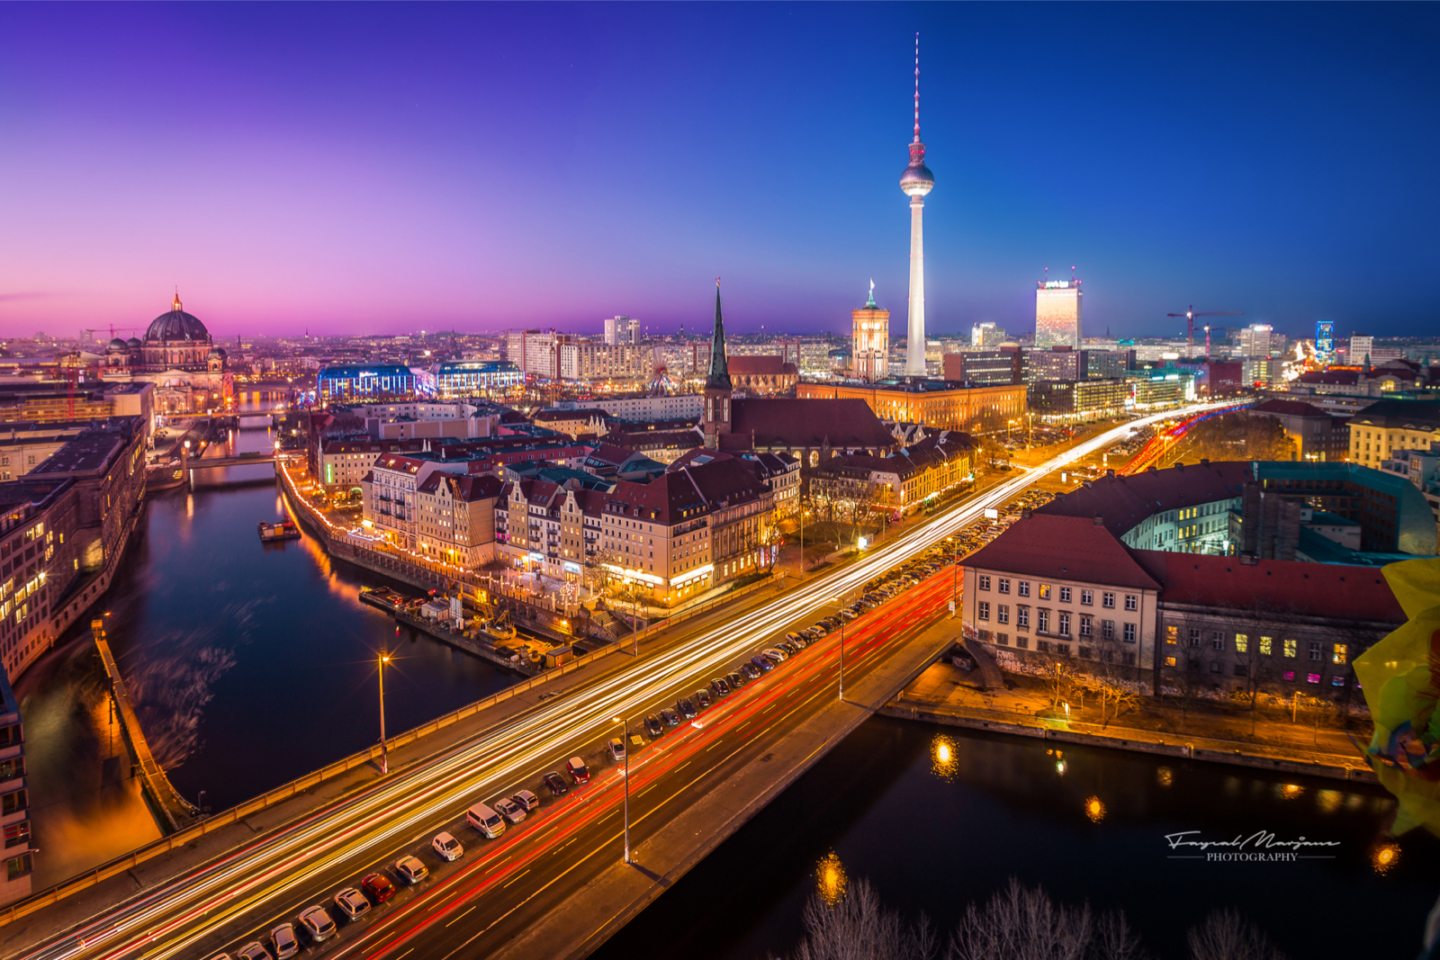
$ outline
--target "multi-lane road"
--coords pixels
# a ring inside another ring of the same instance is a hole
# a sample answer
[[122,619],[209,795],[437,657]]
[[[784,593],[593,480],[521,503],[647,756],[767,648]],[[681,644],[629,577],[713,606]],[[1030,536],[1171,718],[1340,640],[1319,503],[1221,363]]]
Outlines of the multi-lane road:
[[[470,804],[536,786],[540,772],[558,769],[573,753],[591,757],[618,730],[614,717],[637,719],[730,671],[786,629],[809,623],[884,570],[921,553],[1044,475],[1114,443],[1138,426],[1178,415],[1172,410],[1108,430],[933,517],[931,521],[882,545],[858,561],[810,580],[714,629],[701,631],[520,714],[507,724],[376,780],[374,784],[98,912],[34,945],[0,942],[6,954],[38,958],[206,957],[254,938],[313,903],[328,903],[336,890],[405,853],[417,852],[439,829],[452,828],[470,850],[462,860],[343,931],[338,939],[306,952],[313,955],[382,956],[479,955],[476,937],[494,944],[514,935],[566,890],[586,881],[586,864],[597,864],[619,829],[618,776],[612,768],[598,769],[591,783],[554,803],[544,793],[540,813],[494,842],[458,825]],[[741,767],[828,694],[840,652],[834,634],[772,673],[636,753],[631,772],[632,827],[640,839],[662,829],[677,805]],[[904,629],[930,618],[949,600],[949,577],[944,575],[901,597],[846,634],[846,667],[864,671]]]

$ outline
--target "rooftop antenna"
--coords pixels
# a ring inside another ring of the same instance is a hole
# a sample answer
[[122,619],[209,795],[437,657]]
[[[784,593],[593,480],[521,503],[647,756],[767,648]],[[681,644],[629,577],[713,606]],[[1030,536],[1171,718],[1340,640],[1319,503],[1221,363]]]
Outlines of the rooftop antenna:
[[1076,271],[1077,269],[1075,265],[1072,265],[1071,269],[1072,273],[1071,282],[1073,283],[1077,282],[1076,279]]
[[919,81],[920,77],[919,58],[919,34],[918,31],[915,35],[915,67],[914,71],[915,79],[914,106],[914,143],[920,143],[920,102]]

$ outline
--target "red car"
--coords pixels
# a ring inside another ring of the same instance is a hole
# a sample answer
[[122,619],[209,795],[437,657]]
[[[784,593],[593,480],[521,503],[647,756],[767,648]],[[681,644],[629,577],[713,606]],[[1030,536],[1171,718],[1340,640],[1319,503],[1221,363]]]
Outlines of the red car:
[[376,904],[382,904],[392,898],[396,892],[396,888],[392,881],[384,875],[378,872],[366,875],[362,878],[360,886],[364,893]]
[[573,757],[566,763],[566,770],[570,776],[577,785],[588,783],[589,777],[588,769],[583,761],[580,757]]

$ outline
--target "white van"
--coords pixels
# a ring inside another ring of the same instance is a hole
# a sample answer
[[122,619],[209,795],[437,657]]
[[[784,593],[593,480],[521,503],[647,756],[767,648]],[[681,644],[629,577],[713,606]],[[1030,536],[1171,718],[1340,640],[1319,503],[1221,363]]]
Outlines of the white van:
[[496,839],[504,833],[506,825],[502,817],[493,809],[485,803],[477,803],[467,810],[467,823],[489,839]]

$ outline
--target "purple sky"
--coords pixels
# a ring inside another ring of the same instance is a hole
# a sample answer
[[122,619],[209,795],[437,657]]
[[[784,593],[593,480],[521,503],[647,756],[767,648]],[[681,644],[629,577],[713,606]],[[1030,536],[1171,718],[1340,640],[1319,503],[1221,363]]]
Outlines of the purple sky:
[[870,277],[903,331],[909,215],[897,185],[909,132],[911,33],[924,32],[924,132],[937,185],[926,207],[930,330],[949,333],[988,318],[1019,332],[1033,323],[1033,283],[1043,266],[1081,265],[1089,331],[1141,335],[1173,332],[1169,309],[1236,309],[1295,333],[1332,318],[1339,332],[1431,332],[1440,199],[1434,171],[1440,136],[1428,118],[1440,93],[1437,6],[1209,5],[600,5],[4,4],[0,18],[0,335],[143,326],[168,305],[172,285],[216,335],[547,326],[596,331],[603,315],[629,312],[654,330],[707,324],[713,275],[724,276],[727,316],[737,329],[843,330]]

